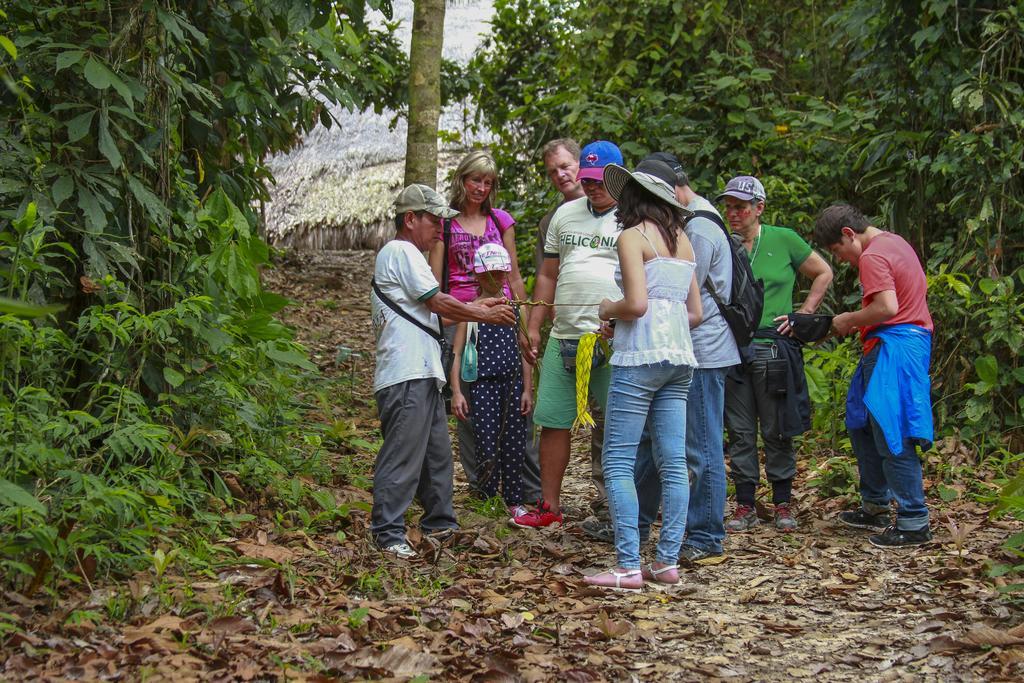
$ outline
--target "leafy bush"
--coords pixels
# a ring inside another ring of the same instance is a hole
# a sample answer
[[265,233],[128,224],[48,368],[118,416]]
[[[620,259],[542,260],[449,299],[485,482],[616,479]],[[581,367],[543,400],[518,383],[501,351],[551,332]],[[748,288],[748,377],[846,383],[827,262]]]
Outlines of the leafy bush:
[[246,521],[246,500],[283,500],[293,507],[324,506],[297,476],[325,477],[318,436],[304,432],[301,384],[315,368],[274,314],[289,302],[262,289],[259,272],[269,261],[255,208],[265,196],[265,155],[288,148],[317,123],[331,123],[324,102],[399,106],[402,57],[391,33],[366,28],[363,3],[316,0],[255,1],[130,0],[126,3],[16,0],[4,3],[0,63],[0,201],[0,292],[6,302],[0,312],[36,315],[34,319],[0,314],[0,560],[4,587],[32,591],[104,572],[132,570],[152,561],[151,548],[216,532],[219,527]]

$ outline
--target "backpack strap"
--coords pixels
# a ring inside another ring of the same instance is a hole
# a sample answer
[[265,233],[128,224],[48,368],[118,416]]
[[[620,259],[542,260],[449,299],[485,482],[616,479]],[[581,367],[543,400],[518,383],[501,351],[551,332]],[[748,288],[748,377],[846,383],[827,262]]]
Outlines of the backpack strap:
[[722,218],[715,212],[703,210],[699,210],[694,212],[687,222],[697,217],[704,218],[713,222],[719,226],[724,231],[728,234],[730,234]]
[[381,301],[401,317],[422,330],[436,340],[439,344],[444,345],[443,324],[439,315],[438,319],[438,329],[434,330],[417,320],[399,306],[382,292],[374,278],[371,283],[374,292]]
[[[695,218],[703,218],[716,224],[722,229],[726,236],[727,240],[731,238],[731,234],[726,227],[724,222],[718,214],[714,212],[705,210],[699,210],[694,212],[687,220],[687,224]],[[706,276],[706,281],[708,284],[708,290],[715,302],[720,305],[723,303],[716,291],[710,276],[710,271]]]

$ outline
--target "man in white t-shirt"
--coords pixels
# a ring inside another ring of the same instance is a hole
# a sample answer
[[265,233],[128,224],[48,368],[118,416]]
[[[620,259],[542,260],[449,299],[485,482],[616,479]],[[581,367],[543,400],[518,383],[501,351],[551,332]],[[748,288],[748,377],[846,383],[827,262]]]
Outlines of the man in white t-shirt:
[[[575,382],[575,361],[576,345],[583,334],[598,331],[597,304],[605,298],[620,299],[622,295],[613,277],[618,260],[616,248],[619,231],[615,216],[616,202],[603,187],[603,168],[611,163],[622,164],[623,160],[617,145],[598,140],[581,149],[578,177],[583,186],[585,197],[566,202],[557,209],[549,225],[544,251],[544,263],[537,277],[534,299],[555,303],[554,323],[542,359],[537,403],[534,412],[534,423],[541,427],[540,452],[542,498],[535,509],[513,518],[512,524],[522,527],[543,527],[561,523],[560,490],[570,453],[570,429],[576,417]],[[590,395],[603,410],[607,397],[610,369],[606,360],[601,366],[593,368],[590,380]],[[546,316],[541,308],[530,314],[529,333],[533,356],[539,352],[540,328]]]
[[423,254],[441,238],[442,218],[451,218],[459,213],[447,206],[440,195],[425,185],[413,184],[403,190],[396,199],[396,236],[379,251],[375,262],[371,312],[377,344],[374,390],[384,441],[375,461],[371,532],[377,547],[401,559],[416,556],[405,536],[404,516],[415,497],[425,509],[419,523],[426,534],[447,534],[458,528],[452,504],[453,474],[451,447],[441,390],[447,381],[440,354],[438,314],[453,321],[473,321],[506,325],[515,325],[515,313],[504,299],[494,298],[466,304],[441,291]]

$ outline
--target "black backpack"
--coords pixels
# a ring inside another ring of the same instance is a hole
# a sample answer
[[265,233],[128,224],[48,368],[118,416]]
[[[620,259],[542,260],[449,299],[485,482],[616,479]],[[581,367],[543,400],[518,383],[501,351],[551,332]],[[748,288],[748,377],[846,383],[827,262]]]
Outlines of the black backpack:
[[754,277],[747,251],[739,237],[729,232],[721,218],[715,213],[708,211],[696,211],[690,219],[701,217],[713,221],[725,232],[731,252],[732,274],[731,301],[724,302],[710,286],[709,291],[726,321],[739,347],[743,347],[751,342],[758,328],[764,307],[764,281]]

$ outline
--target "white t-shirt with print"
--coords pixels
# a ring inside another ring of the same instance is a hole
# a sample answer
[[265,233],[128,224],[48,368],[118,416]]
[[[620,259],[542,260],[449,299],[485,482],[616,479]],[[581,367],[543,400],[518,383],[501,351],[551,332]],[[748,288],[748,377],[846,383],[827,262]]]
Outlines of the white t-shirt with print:
[[600,325],[597,305],[604,298],[615,300],[622,299],[622,293],[616,284],[614,276],[618,260],[616,245],[620,231],[617,226],[614,207],[599,216],[591,212],[587,197],[563,203],[554,214],[549,225],[544,250],[546,256],[558,255],[559,267],[555,296],[555,304],[596,304],[583,306],[557,305],[551,336],[560,339],[575,339],[588,332],[596,332]]
[[[373,392],[412,379],[436,378],[439,390],[445,383],[438,342],[423,330],[400,316],[388,306],[371,290],[370,300],[373,326],[376,338],[376,365]],[[376,256],[374,278],[382,293],[404,311],[431,329],[438,329],[438,320],[424,302],[439,291],[439,285],[422,253],[411,242],[395,239],[385,244]]]

